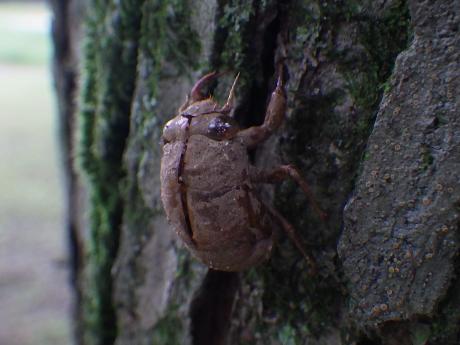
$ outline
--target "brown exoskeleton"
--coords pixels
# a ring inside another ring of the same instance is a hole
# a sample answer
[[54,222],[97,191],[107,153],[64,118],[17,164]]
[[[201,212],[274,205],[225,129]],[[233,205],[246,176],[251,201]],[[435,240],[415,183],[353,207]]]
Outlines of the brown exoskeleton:
[[273,220],[278,222],[307,260],[313,270],[314,260],[307,252],[295,230],[273,207],[257,197],[254,188],[255,183],[274,183],[290,177],[294,179],[306,194],[316,211],[323,217],[325,215],[316,204],[306,183],[300,175],[297,169],[290,165],[283,165],[271,171],[261,171],[250,164],[247,151],[268,138],[281,124],[285,115],[286,99],[281,73],[271,97],[263,125],[240,129],[232,117],[236,79],[231,89],[226,103],[222,108],[214,100],[203,95],[202,87],[217,77],[217,73],[211,73],[201,78],[194,86],[186,102],[179,110],[179,114],[166,124],[163,131],[164,144],[161,165],[161,196],[167,218],[179,236],[194,255],[210,268],[225,271],[241,271],[256,265],[267,259],[270,255],[274,244],[275,236]]

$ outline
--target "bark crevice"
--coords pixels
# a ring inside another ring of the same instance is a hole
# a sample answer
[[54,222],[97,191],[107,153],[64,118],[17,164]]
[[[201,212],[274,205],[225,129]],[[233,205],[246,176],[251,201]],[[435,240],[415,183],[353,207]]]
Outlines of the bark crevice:
[[205,277],[201,286],[195,295],[191,303],[190,310],[192,345],[222,345],[226,344],[227,335],[229,330],[233,304],[238,285],[239,279],[238,274],[233,272],[225,272],[209,270]]

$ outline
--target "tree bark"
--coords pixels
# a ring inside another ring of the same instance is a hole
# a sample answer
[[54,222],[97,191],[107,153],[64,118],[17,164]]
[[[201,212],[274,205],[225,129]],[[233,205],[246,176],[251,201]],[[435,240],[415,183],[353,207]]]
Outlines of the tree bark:
[[[460,7],[457,0],[322,1],[124,0],[116,2],[88,1],[80,89],[78,149],[80,172],[91,197],[87,206],[79,207],[70,203],[75,218],[89,212],[89,223],[76,222],[78,260],[74,260],[80,290],[79,344],[385,344],[457,344],[459,340],[458,248],[460,151],[459,110],[460,43],[459,39]],[[160,199],[159,174],[162,126],[175,114],[196,79],[208,71],[223,71],[213,95],[223,101],[236,72],[241,74],[237,90],[236,119],[244,127],[260,124],[277,76],[275,65],[281,60],[285,65],[288,109],[284,127],[250,155],[258,167],[273,167],[285,162],[295,164],[310,183],[319,203],[328,211],[328,221],[323,223],[307,205],[307,200],[293,182],[260,191],[297,228],[320,266],[316,277],[309,277],[306,263],[288,239],[281,238],[269,262],[243,273],[212,272],[192,258],[177,240],[166,222]],[[76,126],[64,133],[71,147]],[[61,117],[64,122],[76,114],[74,107]],[[76,191],[69,189],[69,201],[74,199]],[[64,105],[72,101],[60,94]]]
[[84,327],[81,322],[83,318],[82,303],[82,289],[80,285],[83,280],[82,274],[84,266],[83,261],[87,236],[84,232],[88,228],[85,214],[88,207],[85,187],[75,161],[77,148],[76,136],[77,128],[77,110],[80,45],[82,33],[81,27],[84,10],[83,2],[79,0],[62,1],[58,0],[49,0],[53,15],[52,21],[53,57],[52,69],[56,94],[58,116],[60,147],[64,187],[66,198],[64,206],[66,230],[68,249],[68,256],[70,267],[70,283],[73,290],[73,333],[76,344],[83,344],[82,337]]

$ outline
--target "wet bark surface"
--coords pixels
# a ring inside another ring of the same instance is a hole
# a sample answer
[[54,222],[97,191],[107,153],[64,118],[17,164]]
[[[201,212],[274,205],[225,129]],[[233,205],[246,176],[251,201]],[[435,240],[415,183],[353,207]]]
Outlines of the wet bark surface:
[[[458,245],[458,133],[459,9],[456,1],[364,1],[360,2],[280,1],[179,1],[127,0],[111,4],[89,1],[83,62],[80,112],[80,154],[91,195],[91,237],[86,239],[82,304],[83,344],[350,344],[391,344],[398,339],[419,344],[455,343],[458,339],[458,314],[450,312],[458,305],[455,276]],[[212,93],[223,102],[236,72],[241,74],[237,92],[236,118],[243,127],[262,123],[268,98],[276,80],[276,64],[281,61],[285,64],[288,111],[284,126],[262,146],[249,153],[256,167],[274,167],[282,163],[294,163],[308,180],[319,202],[330,217],[323,223],[294,183],[287,182],[275,187],[261,187],[259,193],[285,216],[301,234],[319,265],[318,275],[312,278],[301,255],[286,238],[281,237],[271,259],[263,265],[238,274],[210,271],[192,258],[175,237],[165,219],[160,200],[159,173],[162,125],[174,116],[196,78],[212,70],[225,71]]]

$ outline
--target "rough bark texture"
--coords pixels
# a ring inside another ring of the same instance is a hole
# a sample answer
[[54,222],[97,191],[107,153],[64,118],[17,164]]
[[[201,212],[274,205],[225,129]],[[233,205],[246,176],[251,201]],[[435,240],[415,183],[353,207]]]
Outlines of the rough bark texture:
[[[346,206],[344,232],[339,245],[339,251],[346,276],[349,280],[350,308],[355,320],[361,325],[375,326],[388,321],[410,320],[410,329],[419,327],[417,320],[432,317],[439,311],[439,304],[444,298],[455,277],[459,242],[458,234],[460,197],[459,191],[460,171],[460,126],[458,118],[460,106],[459,89],[460,36],[458,32],[460,16],[458,2],[410,2],[415,37],[409,48],[399,55],[388,89],[380,105],[373,131],[369,139],[362,173],[356,184],[355,193]],[[458,315],[449,315],[458,319]]]
[[[81,344],[353,344],[456,344],[459,340],[459,297],[455,275],[458,266],[459,158],[459,3],[455,0],[321,1],[125,0],[114,2],[94,0],[88,2],[80,120],[80,155],[91,196],[90,237],[83,246],[86,258],[80,281],[83,291]],[[239,72],[237,119],[243,127],[261,123],[270,91],[274,86],[276,61],[286,64],[289,109],[284,127],[251,155],[255,165],[266,167],[284,163],[295,163],[313,187],[318,200],[330,215],[326,224],[319,220],[293,182],[260,191],[297,227],[321,267],[315,278],[308,277],[306,262],[287,239],[282,238],[269,263],[239,274],[210,271],[188,255],[167,225],[159,198],[160,137],[163,124],[173,116],[193,83],[200,75],[212,70],[227,71],[214,90],[215,97],[223,99],[235,74]]]

